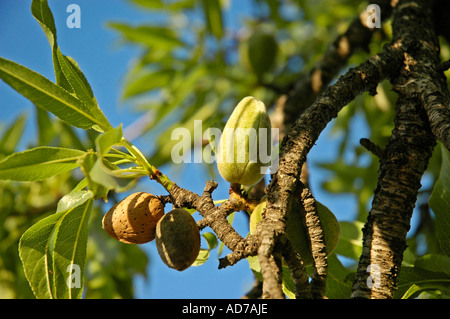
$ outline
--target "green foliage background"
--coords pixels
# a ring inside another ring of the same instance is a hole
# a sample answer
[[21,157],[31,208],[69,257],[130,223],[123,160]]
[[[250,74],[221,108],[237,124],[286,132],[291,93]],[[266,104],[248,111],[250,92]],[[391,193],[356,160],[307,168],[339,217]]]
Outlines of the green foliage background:
[[[130,4],[164,17],[162,23],[137,24],[127,21],[111,21],[108,25],[122,43],[139,47],[142,54],[129,68],[121,94],[122,102],[127,103],[145,120],[145,125],[132,133],[155,142],[144,151],[151,164],[157,167],[170,164],[171,150],[176,141],[171,141],[171,132],[176,127],[185,127],[193,132],[195,120],[203,120],[203,129],[210,127],[221,128],[234,107],[243,96],[252,95],[273,107],[279,92],[291,86],[300,75],[307,74],[337,36],[344,32],[354,18],[367,7],[367,3],[354,0],[289,1],[261,0],[252,1],[252,14],[247,16],[239,28],[230,28],[227,8],[229,1],[211,0],[197,1],[129,0]],[[308,164],[321,168],[330,178],[320,186],[329,194],[350,196],[356,203],[357,211],[352,213],[354,220],[341,221],[342,235],[335,254],[329,257],[328,298],[349,298],[356,263],[362,248],[361,229],[365,221],[377,180],[378,160],[363,148],[349,143],[357,133],[351,130],[353,121],[363,121],[367,126],[369,137],[376,145],[385,145],[393,127],[395,96],[387,82],[378,85],[376,96],[363,95],[346,107],[331,124],[338,151],[334,159]],[[419,217],[418,225],[409,233],[397,297],[448,298],[450,285],[448,237],[449,214],[448,189],[450,172],[448,151],[438,145],[428,168],[415,210]],[[25,182],[0,180],[0,298],[34,298],[25,276],[22,263],[18,253],[20,236],[32,225],[56,212],[58,201],[79,185],[81,177],[71,171],[44,180]],[[147,277],[148,257],[139,246],[119,245],[101,229],[89,227],[84,298],[134,298],[133,277],[139,274]],[[98,148],[98,131],[92,129],[81,131],[53,116],[37,106],[35,119],[39,132],[29,147],[49,146],[86,151]],[[251,73],[243,63],[241,50],[251,34],[264,31],[276,39],[278,50],[273,68],[262,73]],[[14,153],[23,136],[27,115],[22,115],[10,123],[3,123],[0,138],[0,161]],[[389,21],[375,34],[367,51],[358,51],[352,56],[348,67],[361,63],[369,56],[380,52],[384,43],[390,41],[391,27]],[[47,35],[62,69],[76,77],[76,62],[66,59],[56,45],[56,33],[49,29]],[[96,105],[94,94],[87,83],[81,82],[79,100]],[[89,223],[101,220],[106,205],[100,200],[94,202]],[[450,46],[442,40],[442,60],[450,58]],[[205,164],[205,169],[212,178],[216,177],[214,167]],[[98,125],[110,126],[98,113]],[[289,278],[285,282],[285,293],[291,294]],[[108,196],[113,203],[117,195],[113,190]],[[214,250],[221,245],[214,244],[209,247]],[[102,189],[96,188],[97,195],[102,194]],[[434,188],[433,200],[428,203]],[[83,167],[89,171],[92,164]]]

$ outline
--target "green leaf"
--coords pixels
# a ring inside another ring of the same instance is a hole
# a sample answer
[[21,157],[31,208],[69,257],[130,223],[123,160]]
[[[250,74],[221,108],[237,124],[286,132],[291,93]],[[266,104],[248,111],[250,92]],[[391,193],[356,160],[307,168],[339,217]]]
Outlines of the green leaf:
[[[203,130],[206,130],[208,123],[207,121],[217,110],[220,104],[212,102],[213,103],[208,103],[195,110],[195,113],[181,123],[179,122],[165,128],[165,131],[159,134],[156,141],[156,152],[151,157],[150,161],[154,166],[159,166],[165,163],[170,159],[173,159],[173,153],[182,158],[183,155],[191,155],[187,154],[182,154],[183,152],[190,151],[190,149],[184,146],[190,145],[189,146],[193,145],[194,129],[200,130],[199,126],[195,127],[199,123],[201,123]],[[183,130],[186,134],[177,136],[175,133],[179,130]],[[191,141],[185,141],[183,136],[187,136],[191,137]],[[203,122],[197,122],[196,124],[196,120],[200,120]],[[178,151],[178,153],[174,152]]]
[[102,123],[98,125],[107,130],[112,129],[111,125],[99,107],[91,87],[89,83],[83,73],[74,59],[68,56],[63,56],[58,47],[57,53],[60,66],[74,93],[88,108],[91,113],[93,114],[97,121]]
[[99,123],[97,123],[101,130],[106,131],[112,127],[102,112],[99,108],[91,88],[87,80],[74,59],[63,55],[60,50],[57,43],[57,34],[53,15],[48,5],[47,0],[33,0],[32,5],[32,13],[41,26],[48,39],[52,49],[53,61],[56,79],[56,83],[61,87],[71,93],[73,93],[86,105],[90,112]]
[[52,48],[57,44],[56,39],[56,30],[54,18],[52,13],[48,5],[47,0],[33,0],[31,6],[31,11],[34,18],[38,21],[42,28]]
[[339,221],[341,232],[338,244],[335,250],[336,254],[351,258],[358,261],[362,252],[362,230],[364,223],[357,221],[350,222],[348,221]]
[[95,153],[89,152],[80,160],[80,168],[84,175],[87,184],[89,189],[93,192],[95,199],[101,198],[107,201],[107,197],[109,189],[99,184],[92,180],[90,173],[98,158]]
[[208,245],[208,249],[200,249],[200,251],[196,259],[192,265],[195,266],[199,266],[203,264],[207,261],[210,256],[210,251],[215,248],[217,247],[218,243],[217,237],[213,233],[209,232],[206,232],[201,235],[206,239]]
[[223,35],[223,25],[222,12],[221,7],[220,0],[203,0],[202,3],[205,16],[209,32],[214,35],[217,39],[221,39]]
[[38,147],[22,152],[13,154],[0,161],[0,179],[6,180],[27,181],[36,181],[43,180],[52,176],[64,173],[78,167],[78,159],[85,154],[85,152],[78,150],[54,147]]
[[[84,272],[86,260],[86,251],[88,232],[88,223],[93,201],[91,192],[82,191],[82,195],[78,192],[70,195],[75,197],[68,209],[58,212],[43,219],[32,226],[22,235],[19,245],[19,254],[23,264],[26,277],[37,299],[60,298],[81,298],[83,286]],[[68,202],[72,201],[66,198]]]
[[448,230],[450,229],[450,152],[441,144],[442,162],[441,170],[437,181],[436,181],[429,200],[429,205],[435,214],[436,218],[436,237],[443,253],[450,257],[450,234]]
[[93,182],[106,188],[114,190],[118,192],[123,192],[131,188],[137,182],[137,178],[135,176],[131,177],[127,177],[120,173],[120,169],[107,160],[106,159],[98,158],[92,167],[89,173],[89,177]]
[[131,0],[131,2],[135,3],[135,4],[143,7],[149,9],[163,9],[165,4],[164,3],[162,0],[150,0],[152,1],[144,0]]
[[122,98],[127,99],[134,97],[140,94],[145,93],[157,88],[163,88],[169,84],[175,72],[174,70],[170,69],[161,69],[163,70],[149,71],[140,71],[130,75],[130,79],[125,86],[124,91]]
[[87,80],[84,75],[79,68],[76,62],[71,58],[62,54],[59,48],[57,48],[57,55],[59,63],[64,74],[72,88],[74,92],[80,100],[84,102],[87,106],[92,107],[97,107],[97,106],[93,92]]
[[295,299],[295,284],[291,276],[289,269],[286,265],[282,265],[282,289],[286,296],[291,299]]
[[66,90],[71,91],[71,88],[67,80],[64,75],[58,60],[57,53],[58,44],[57,43],[57,33],[54,18],[49,6],[47,0],[33,0],[31,6],[31,11],[34,18],[38,21],[46,36],[48,40],[52,50],[53,62],[56,80],[56,83]]
[[414,264],[414,266],[430,271],[443,273],[450,277],[450,257],[445,255],[437,254],[427,254],[417,258]]
[[[431,271],[415,266],[413,267],[402,267],[400,273],[397,289],[395,293],[394,298],[409,298],[417,293],[417,292],[427,290],[440,290],[447,293],[450,293],[449,289],[450,285],[450,277],[442,272],[437,272]],[[412,287],[414,285],[417,287]]]
[[192,9],[195,3],[195,0],[183,0],[173,1],[169,2],[161,0],[131,0],[131,2],[135,3],[135,4],[147,9],[152,10],[158,10],[163,9],[169,11],[177,11],[185,9]]
[[326,286],[326,296],[331,299],[346,299],[350,298],[353,281],[355,273],[344,267],[340,261],[335,253],[334,253],[327,257],[328,269],[327,281]]
[[418,285],[414,284],[405,292],[405,294],[400,298],[403,299],[407,299],[409,298],[421,289]]
[[27,116],[26,114],[20,114],[16,119],[6,130],[0,140],[0,153],[8,155],[14,152],[24,131],[24,127],[26,122]]
[[205,263],[208,259],[210,255],[210,250],[208,249],[200,249],[199,253],[195,261],[193,262],[192,266],[199,266]]
[[36,121],[38,132],[38,144],[41,145],[49,145],[55,136],[56,134],[55,128],[53,123],[51,119],[50,118],[49,113],[41,108],[37,107],[35,107],[36,111]]
[[144,45],[148,47],[156,47],[159,49],[163,48],[170,49],[184,45],[183,43],[170,28],[162,26],[145,25],[134,27],[126,24],[120,23],[107,23],[108,27],[112,28],[120,32],[125,39],[129,41],[139,43]]
[[62,88],[41,75],[21,65],[6,59],[0,58],[0,78],[14,89],[32,102],[37,106],[54,114],[67,123],[79,128],[87,129],[95,127],[99,127],[105,131],[111,128],[104,118],[98,116],[98,112],[92,112],[92,108],[88,108],[84,103]]
[[210,250],[216,248],[218,244],[218,240],[214,233],[208,232],[206,232],[201,235],[206,239],[208,245],[208,249]]
[[85,202],[90,198],[93,198],[92,193],[93,192],[80,190],[81,191],[73,191],[66,195],[61,198],[58,203],[56,213],[57,213],[75,208],[81,205]]
[[96,145],[96,150],[98,151],[100,156],[102,156],[106,155],[111,148],[113,146],[120,143],[122,141],[123,133],[122,129],[122,125],[120,125],[116,128],[112,129],[105,133],[98,136],[95,143]]
[[[137,180],[135,176],[131,177],[121,171],[120,167],[112,163],[105,157],[114,145],[120,144],[123,138],[122,125],[118,127],[110,130],[98,136],[95,141],[96,149],[96,154],[88,154],[82,161],[81,167],[88,180],[89,188],[94,192],[96,199],[98,196],[106,198],[106,195],[110,189],[113,189],[120,192],[124,191],[130,188]],[[119,152],[115,158],[116,159],[121,160]],[[124,153],[122,160],[123,159],[128,159]]]

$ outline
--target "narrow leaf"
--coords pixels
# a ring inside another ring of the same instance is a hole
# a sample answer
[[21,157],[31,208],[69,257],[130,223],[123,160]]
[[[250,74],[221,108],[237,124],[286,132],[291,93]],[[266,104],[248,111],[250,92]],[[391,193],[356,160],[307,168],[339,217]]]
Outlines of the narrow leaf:
[[52,176],[61,174],[71,170],[78,166],[77,160],[86,153],[85,152],[78,150],[54,147],[38,147],[22,152],[13,154],[0,161],[0,179],[6,180],[27,181],[36,181],[43,180]]
[[57,35],[54,18],[49,6],[47,0],[33,0],[31,6],[31,11],[34,18],[38,21],[46,36],[48,40],[52,50],[53,62],[56,80],[56,83],[66,90],[71,91],[71,88],[61,69],[58,59],[56,49],[58,48],[57,39]]
[[199,266],[205,263],[208,259],[210,255],[210,250],[208,249],[200,249],[199,253],[196,259],[192,264],[192,266]]
[[73,201],[66,199],[70,204],[67,209],[46,217],[31,227],[22,235],[19,245],[19,254],[23,264],[26,277],[36,297],[40,299],[57,298],[81,298],[86,258],[86,251],[88,232],[88,222],[93,202],[92,195],[88,190],[69,194],[74,197]]
[[[395,293],[394,298],[396,299],[404,297],[410,297],[414,294],[420,289],[411,288],[412,284],[418,286],[422,291],[431,289],[436,290],[440,290],[449,294],[450,280],[449,276],[441,272],[437,272],[431,271],[418,267],[414,266],[415,267],[402,267],[400,274],[396,292]],[[410,288],[411,290],[406,294],[406,293]]]
[[27,118],[26,114],[20,114],[16,119],[6,130],[0,140],[0,153],[8,155],[14,152],[21,137],[23,133],[25,124]]
[[139,26],[133,27],[126,24],[120,23],[108,23],[108,26],[120,32],[125,39],[129,41],[139,43],[149,47],[156,47],[160,49],[171,49],[183,45],[183,43],[170,28],[162,26],[146,25]]
[[417,258],[414,264],[414,266],[430,271],[436,272],[440,272],[447,275],[450,280],[450,257],[440,254],[427,254]]
[[19,245],[19,254],[24,267],[26,277],[37,299],[45,299],[54,298],[53,292],[54,288],[53,281],[52,279],[54,274],[52,263],[49,262],[48,241],[52,234],[56,224],[65,212],[51,215],[46,218],[41,220],[28,229],[21,237]]
[[208,245],[208,249],[211,250],[217,247],[218,243],[218,242],[217,238],[215,234],[210,232],[206,232],[201,235],[206,239]]
[[137,182],[137,178],[133,177],[119,176],[119,174],[115,174],[119,169],[107,160],[105,159],[98,158],[92,167],[89,173],[89,177],[91,181],[97,184],[102,186],[107,189],[113,189],[119,192],[123,192],[129,189]]
[[88,186],[89,190],[93,192],[95,199],[101,198],[105,201],[108,201],[107,197],[109,189],[93,181],[90,175],[90,173],[98,158],[96,154],[92,152],[88,152],[80,161],[80,168],[85,176],[85,181]]
[[85,265],[86,261],[86,252],[88,233],[88,224],[93,202],[92,196],[91,192],[81,191],[87,195],[82,198],[87,199],[84,203],[77,207],[66,210],[66,212],[58,222],[57,226],[53,253],[55,290],[56,298],[81,298]]
[[103,113],[99,107],[94,95],[91,87],[83,73],[74,59],[70,58],[72,57],[65,56],[61,53],[59,48],[57,48],[57,55],[60,66],[75,95],[85,104],[89,111],[95,118],[97,121],[99,126],[104,130],[108,130],[112,128],[112,127]]
[[110,130],[98,136],[95,141],[96,149],[96,159],[94,163],[92,163],[92,157],[85,169],[90,172],[88,178],[91,184],[96,184],[103,187],[105,190],[114,189],[120,192],[124,191],[130,188],[137,180],[136,178],[127,176],[121,172],[120,167],[111,163],[108,159],[104,157],[111,149],[115,145],[121,143],[123,135],[122,127],[121,125],[116,128]]
[[39,107],[35,107],[36,111],[36,121],[38,133],[38,145],[49,145],[52,141],[56,134],[55,128],[53,122],[50,117],[48,112]]
[[56,45],[56,30],[54,18],[46,0],[33,0],[31,6],[31,11],[34,18],[38,21],[42,28],[51,46],[52,47]]
[[62,54],[59,48],[57,48],[57,56],[62,70],[77,97],[82,101],[88,106],[96,106],[96,104],[93,92],[87,80],[84,75],[79,68],[76,62],[71,58]]
[[338,224],[340,224],[341,233],[340,235],[338,244],[336,248],[336,253],[343,256],[354,259],[354,260],[358,260],[362,252],[362,230],[364,223],[357,221],[349,222],[351,221],[342,221]]
[[221,7],[220,0],[203,0],[203,7],[206,20],[209,31],[212,34],[218,39],[222,38],[223,34],[223,25],[222,12]]
[[130,79],[124,88],[123,99],[127,99],[138,95],[144,93],[149,92],[155,89],[167,86],[170,82],[175,72],[174,70],[170,69],[161,69],[163,70],[149,71],[141,71],[131,75]]
[[105,133],[98,136],[95,143],[96,145],[96,150],[99,152],[100,156],[104,156],[111,148],[113,145],[118,144],[122,141],[123,133],[122,129],[122,125],[121,125],[116,128],[112,129]]
[[86,78],[74,59],[63,55],[58,47],[56,29],[53,15],[48,5],[47,0],[33,0],[32,5],[32,13],[41,26],[49,41],[52,51],[53,61],[56,79],[56,83],[61,87],[71,93],[73,93],[86,105],[90,112],[99,123],[97,123],[101,130],[105,131],[112,127],[98,106],[98,105],[91,88]]
[[79,128],[88,129],[97,125],[104,131],[110,129],[110,125],[106,124],[104,120],[93,114],[84,103],[62,88],[41,75],[21,65],[6,59],[0,58],[0,78],[18,92],[27,98],[37,106],[54,114],[67,123]]

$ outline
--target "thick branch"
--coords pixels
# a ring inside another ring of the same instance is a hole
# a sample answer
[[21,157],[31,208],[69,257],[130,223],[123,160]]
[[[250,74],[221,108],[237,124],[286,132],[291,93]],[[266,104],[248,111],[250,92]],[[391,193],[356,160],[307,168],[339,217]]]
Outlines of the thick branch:
[[258,252],[259,261],[261,266],[261,274],[263,278],[263,292],[262,297],[265,299],[285,299],[284,294],[281,287],[282,279],[281,256],[280,252],[272,242],[271,239],[277,236],[274,234],[269,234],[272,230],[267,227],[263,229],[263,238],[259,247]]
[[[286,213],[291,206],[293,194],[300,188],[300,176],[302,166],[306,159],[307,154],[317,140],[321,132],[332,119],[337,116],[338,112],[358,95],[368,91],[374,94],[378,83],[385,78],[396,72],[391,65],[399,65],[401,58],[395,47],[386,47],[383,53],[368,59],[368,61],[355,68],[350,69],[345,75],[341,76],[335,84],[326,89],[294,124],[289,133],[282,141],[280,155],[278,171],[272,175],[272,180],[268,188],[268,202],[266,210],[266,218],[263,222],[267,221],[269,229],[262,235],[261,242],[265,242],[264,254],[271,250],[267,247],[274,246],[276,236],[284,234]],[[270,279],[270,272],[263,272],[263,282]],[[265,273],[268,278],[264,278]]]
[[311,288],[309,282],[309,278],[307,274],[300,255],[296,252],[291,243],[285,235],[280,242],[283,248],[282,253],[284,259],[287,265],[294,283],[295,287],[295,293],[296,299],[311,299]]
[[314,271],[311,283],[311,289],[312,297],[319,300],[325,296],[327,274],[328,268],[326,247],[324,235],[314,198],[308,188],[303,188],[301,195],[301,202],[305,212],[304,221],[310,240],[311,251],[314,262]]
[[435,72],[439,64],[437,39],[433,32],[427,1],[416,0],[414,1],[402,1],[395,7],[393,24],[394,40],[404,52],[404,62],[399,74],[392,78],[393,89],[397,92],[399,97],[396,104],[395,127],[380,161],[378,182],[368,219],[363,231],[363,249],[353,287],[352,298],[393,298],[406,245],[406,235],[410,227],[410,220],[416,200],[422,175],[427,167],[435,142],[424,107],[425,99],[423,97],[444,87],[444,78]]

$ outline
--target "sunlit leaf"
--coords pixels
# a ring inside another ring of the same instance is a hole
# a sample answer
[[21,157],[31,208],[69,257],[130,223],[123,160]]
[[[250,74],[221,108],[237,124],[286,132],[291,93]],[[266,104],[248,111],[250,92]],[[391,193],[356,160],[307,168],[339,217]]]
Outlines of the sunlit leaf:
[[223,34],[223,26],[222,11],[221,7],[220,0],[203,0],[202,3],[205,16],[209,32],[212,34],[218,39],[222,38]]
[[85,154],[85,152],[78,150],[54,147],[38,147],[22,152],[13,154],[0,161],[0,179],[22,181],[34,181],[43,180],[52,176],[64,173],[78,167],[78,159]]
[[340,224],[341,233],[340,235],[338,244],[335,251],[339,255],[358,260],[362,252],[362,230],[364,223],[357,221],[352,222],[346,221],[342,221],[338,224]]
[[22,114],[17,117],[5,131],[3,135],[0,139],[0,154],[8,155],[14,152],[23,134],[27,116],[26,114]]
[[56,83],[65,89],[69,91],[71,90],[70,86],[62,71],[58,61],[57,54],[56,50],[58,46],[57,39],[57,35],[54,18],[49,6],[47,0],[33,0],[31,6],[31,11],[34,18],[38,21],[46,36],[48,40],[52,50],[54,68],[56,80]]
[[123,99],[127,99],[136,96],[140,94],[145,93],[158,88],[162,88],[169,84],[174,74],[174,70],[170,69],[161,69],[163,70],[149,71],[145,71],[139,72],[130,76],[131,80],[126,83],[123,94]]
[[41,75],[21,65],[6,59],[0,58],[0,78],[14,89],[39,107],[52,113],[69,124],[79,128],[88,129],[97,126],[106,131],[110,129],[110,125],[105,118],[98,117],[98,112],[94,112],[81,101],[62,88]]
[[146,25],[138,26],[134,27],[127,24],[119,23],[108,23],[108,26],[120,32],[124,38],[128,41],[130,41],[143,44],[143,45],[151,47],[155,46],[160,47],[171,48],[181,46],[183,43],[175,34],[171,29],[161,26]]
[[36,297],[40,299],[59,298],[63,299],[72,298],[81,298],[83,287],[84,271],[86,260],[86,249],[88,233],[88,223],[93,201],[90,192],[84,191],[82,195],[71,194],[78,198],[66,207],[70,208],[51,215],[39,221],[31,227],[22,235],[19,246],[19,254],[24,266],[25,274]]

